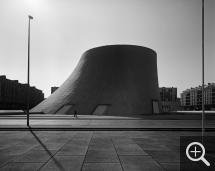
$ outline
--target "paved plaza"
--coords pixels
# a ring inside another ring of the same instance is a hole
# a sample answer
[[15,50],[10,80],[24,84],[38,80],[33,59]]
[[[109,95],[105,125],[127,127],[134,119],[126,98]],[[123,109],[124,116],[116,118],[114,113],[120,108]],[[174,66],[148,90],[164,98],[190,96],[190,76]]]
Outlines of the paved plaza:
[[[32,171],[36,170],[53,171],[59,170],[64,171],[68,170],[77,171],[159,171],[180,171],[180,136],[201,136],[201,131],[179,131],[185,128],[201,128],[201,119],[194,120],[190,119],[186,120],[178,119],[171,120],[170,118],[162,119],[150,117],[152,116],[138,117],[126,117],[118,116],[114,117],[106,116],[79,116],[79,119],[72,116],[51,116],[32,115],[30,118],[30,124],[31,128],[26,126],[26,116],[0,116],[0,171],[15,170],[27,170]],[[181,162],[197,171],[199,170],[204,171],[201,163],[194,163],[182,157]],[[133,128],[148,128],[148,131],[126,131],[128,127]],[[207,128],[214,128],[215,124],[214,120],[206,120]],[[206,157],[215,164],[215,155],[207,156]],[[47,131],[42,129],[47,127],[58,128],[58,130]],[[169,128],[169,131],[154,131],[153,128],[161,129],[162,128]],[[210,136],[215,136],[214,130],[204,134]],[[62,128],[63,126],[71,129],[66,131]],[[98,131],[101,127],[105,129],[102,131]],[[14,132],[6,128],[13,128]],[[95,131],[88,131],[93,127]],[[43,128],[39,131],[34,128]],[[25,128],[23,132],[19,128]],[[74,131],[72,128],[80,128]],[[110,128],[114,128],[114,131],[110,131]],[[85,128],[85,130],[80,129]]]
[[[84,131],[0,131],[0,170],[27,170],[31,171],[38,170],[51,171],[55,170],[94,171],[134,171],[138,170],[151,171],[175,171],[180,170],[179,142],[180,136],[197,136],[202,134],[199,132],[178,132],[170,131],[168,132],[160,131]],[[186,164],[192,164],[198,170],[204,170],[201,166],[185,160],[184,162],[189,162]],[[213,133],[207,133],[207,135],[215,135],[214,131]]]

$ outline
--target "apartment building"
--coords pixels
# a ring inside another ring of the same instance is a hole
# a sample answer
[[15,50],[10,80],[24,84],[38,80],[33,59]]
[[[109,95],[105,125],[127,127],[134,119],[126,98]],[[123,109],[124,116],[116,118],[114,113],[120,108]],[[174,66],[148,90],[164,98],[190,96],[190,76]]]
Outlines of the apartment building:
[[177,101],[177,88],[171,87],[160,87],[159,89],[161,100],[162,101],[173,101],[171,102]]
[[159,90],[161,101],[162,107],[164,112],[175,111],[181,110],[180,101],[179,97],[178,99],[177,96],[177,88],[175,87],[160,87]]
[[[27,91],[28,85],[19,83],[18,80],[10,80],[6,78],[6,76],[2,75],[4,76],[0,76],[0,110],[26,110],[27,108]],[[34,87],[30,87],[29,93],[29,106],[30,110],[32,108],[44,100],[44,95],[41,90],[37,89],[33,86]]]
[[[181,93],[181,103],[182,107],[186,110],[202,110],[202,86],[198,86],[200,87],[191,88],[186,90]],[[208,83],[208,85],[205,85],[204,88],[204,104],[205,110],[215,110],[215,84],[213,83]]]

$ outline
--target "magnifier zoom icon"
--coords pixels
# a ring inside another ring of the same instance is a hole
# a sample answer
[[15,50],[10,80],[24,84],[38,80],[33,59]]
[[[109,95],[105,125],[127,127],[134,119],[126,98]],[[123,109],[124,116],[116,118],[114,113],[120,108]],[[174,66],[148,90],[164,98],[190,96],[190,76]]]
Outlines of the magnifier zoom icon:
[[[197,161],[201,160],[208,166],[210,166],[210,164],[204,157],[205,153],[205,149],[203,145],[201,143],[197,142],[193,142],[189,144],[186,149],[186,154],[188,158],[192,161]],[[191,157],[190,154],[190,153],[194,153],[195,155],[195,157],[196,157],[197,153],[202,153],[201,156],[196,158]],[[198,151],[197,149],[198,145],[200,147],[202,151]],[[193,145],[195,150],[193,151],[190,150],[190,149]]]

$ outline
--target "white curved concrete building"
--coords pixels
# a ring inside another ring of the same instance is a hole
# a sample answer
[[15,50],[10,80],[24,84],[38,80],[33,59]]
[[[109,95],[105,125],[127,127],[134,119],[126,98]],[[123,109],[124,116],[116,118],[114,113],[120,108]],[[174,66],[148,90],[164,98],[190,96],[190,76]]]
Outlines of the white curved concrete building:
[[89,50],[84,53],[75,69],[65,82],[51,95],[45,100],[31,110],[31,112],[41,112],[55,114],[53,113],[62,114],[73,114],[75,109],[78,115],[102,114],[109,115],[125,115],[148,114],[162,112],[158,83],[157,68],[157,57],[156,52],[148,48],[139,46],[129,45],[110,45],[108,46],[97,47]]

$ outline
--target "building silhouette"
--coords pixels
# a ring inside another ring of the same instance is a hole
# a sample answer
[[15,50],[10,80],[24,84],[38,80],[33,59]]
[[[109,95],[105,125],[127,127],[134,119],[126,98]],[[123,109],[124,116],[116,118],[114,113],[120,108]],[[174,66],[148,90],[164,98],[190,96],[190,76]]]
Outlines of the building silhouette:
[[[6,78],[6,76],[2,75],[4,76],[0,76],[0,110],[26,110],[27,108],[27,91],[28,85],[19,83],[18,80],[10,80]],[[41,90],[37,89],[34,87],[30,87],[30,92],[29,107],[32,108],[44,100],[44,95]]]

